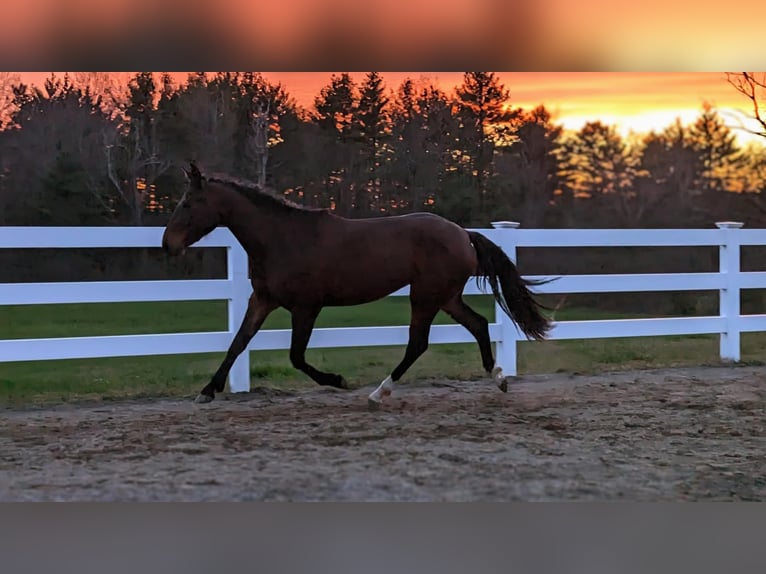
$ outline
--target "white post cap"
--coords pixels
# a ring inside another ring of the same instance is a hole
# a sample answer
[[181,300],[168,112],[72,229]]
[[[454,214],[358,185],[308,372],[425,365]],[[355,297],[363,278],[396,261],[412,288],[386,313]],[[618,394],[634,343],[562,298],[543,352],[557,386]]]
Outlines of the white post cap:
[[491,222],[492,226],[497,229],[512,228],[520,228],[520,222],[508,221],[497,221],[495,222]]

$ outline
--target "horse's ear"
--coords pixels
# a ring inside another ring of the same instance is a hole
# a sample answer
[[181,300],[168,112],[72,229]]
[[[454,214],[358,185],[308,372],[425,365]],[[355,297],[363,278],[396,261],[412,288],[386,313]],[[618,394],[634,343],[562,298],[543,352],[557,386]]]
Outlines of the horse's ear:
[[184,170],[190,182],[192,188],[200,190],[202,189],[202,185],[203,177],[201,173],[196,164],[192,161],[190,161],[190,170],[188,171]]

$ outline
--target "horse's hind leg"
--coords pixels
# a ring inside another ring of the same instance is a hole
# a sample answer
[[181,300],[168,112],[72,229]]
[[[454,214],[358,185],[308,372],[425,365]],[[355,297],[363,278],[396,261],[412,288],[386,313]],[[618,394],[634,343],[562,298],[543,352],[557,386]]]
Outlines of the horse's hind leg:
[[248,307],[240,327],[231,344],[223,361],[209,383],[201,390],[195,402],[200,403],[206,403],[213,400],[216,392],[222,392],[225,387],[225,381],[235,360],[246,348],[249,342],[260,328],[267,317],[278,305],[265,296],[259,296],[254,292],[249,299]]
[[394,387],[394,383],[398,381],[419,357],[427,350],[430,330],[431,325],[440,307],[431,301],[421,300],[411,304],[412,313],[409,331],[409,338],[404,357],[391,373],[368,397],[368,405],[373,411],[379,407],[384,397],[390,395]]
[[492,350],[489,332],[489,325],[487,319],[473,309],[458,295],[442,308],[447,314],[471,333],[477,341],[480,351],[483,366],[485,370],[495,381],[503,392],[507,392],[507,383],[502,375],[502,370],[496,368]]
[[292,331],[290,353],[290,359],[293,366],[307,375],[320,385],[348,389],[347,383],[341,375],[320,371],[306,362],[305,354],[319,310],[297,308],[291,310],[292,320]]

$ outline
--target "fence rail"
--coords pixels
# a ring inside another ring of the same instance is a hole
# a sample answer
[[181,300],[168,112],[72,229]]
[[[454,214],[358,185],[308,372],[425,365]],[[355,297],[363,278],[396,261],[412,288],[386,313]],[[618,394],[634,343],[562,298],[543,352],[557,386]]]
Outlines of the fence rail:
[[[550,339],[579,339],[697,334],[719,334],[721,359],[739,361],[741,332],[766,331],[766,315],[740,315],[740,294],[743,289],[766,288],[766,272],[742,272],[740,266],[741,245],[766,245],[766,229],[742,229],[738,222],[717,222],[717,229],[616,230],[612,229],[520,229],[514,222],[496,222],[493,229],[475,229],[499,244],[514,261],[517,247],[638,247],[718,246],[720,252],[718,273],[597,274],[564,276],[537,289],[541,293],[593,293],[719,290],[719,312],[718,316],[606,320],[563,321],[555,323]],[[0,283],[0,305],[35,305],[39,304],[216,300],[228,300],[228,331],[214,332],[0,340],[0,362],[219,352],[225,351],[240,324],[250,293],[247,255],[229,231],[220,227],[197,243],[196,248],[224,247],[227,252],[227,279],[152,281],[106,281],[51,283]],[[163,228],[0,227],[0,249],[73,248],[125,248],[160,247]],[[407,326],[381,327],[323,328],[314,330],[309,347],[316,348],[405,345],[408,334]],[[497,360],[507,374],[516,374],[516,347],[522,337],[512,322],[495,306],[495,317],[490,326],[490,339],[496,343]],[[262,330],[252,339],[248,350],[289,349],[290,330]],[[460,325],[434,325],[431,332],[432,344],[473,342],[472,336]],[[228,381],[233,392],[249,390],[249,354],[243,353],[233,367]],[[483,293],[472,279],[465,287],[465,294]],[[392,293],[392,297],[409,295],[408,287]]]

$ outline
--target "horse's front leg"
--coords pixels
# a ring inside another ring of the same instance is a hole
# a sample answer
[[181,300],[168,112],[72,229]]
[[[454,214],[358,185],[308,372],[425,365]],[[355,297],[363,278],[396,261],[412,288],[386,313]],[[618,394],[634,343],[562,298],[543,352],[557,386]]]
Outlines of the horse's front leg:
[[290,359],[293,366],[307,375],[321,386],[329,386],[337,388],[348,389],[347,381],[339,374],[322,372],[306,362],[305,353],[320,309],[310,308],[295,308],[291,310],[292,322],[292,332],[290,352]]
[[432,323],[440,307],[427,298],[419,298],[416,290],[411,297],[411,318],[409,330],[409,338],[404,357],[391,373],[368,397],[368,405],[371,410],[376,410],[381,406],[383,399],[391,394],[395,383],[399,381],[404,374],[427,349],[429,344],[429,335]]
[[222,392],[225,387],[225,382],[236,359],[247,347],[250,341],[260,328],[267,317],[278,305],[265,295],[257,295],[254,291],[249,300],[248,307],[241,325],[232,342],[223,361],[209,383],[201,391],[194,402],[201,403],[206,403],[213,400],[216,392]]

